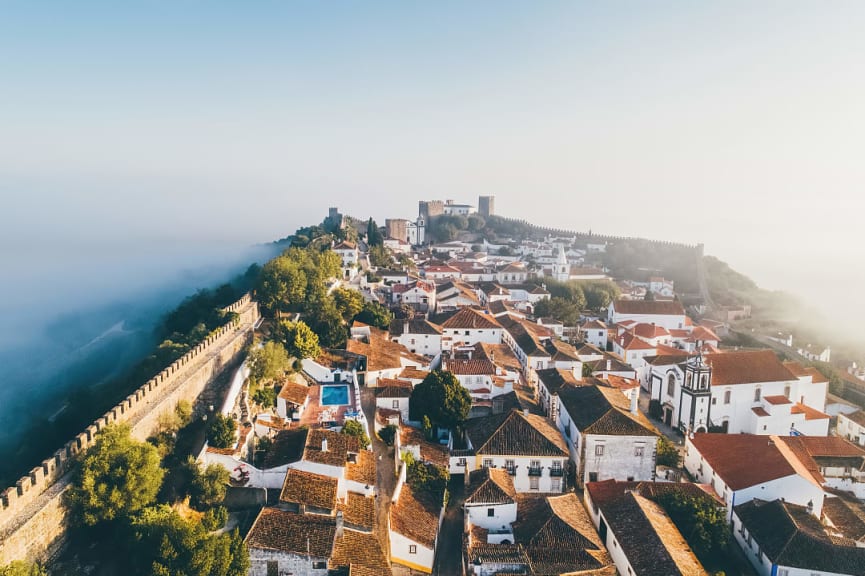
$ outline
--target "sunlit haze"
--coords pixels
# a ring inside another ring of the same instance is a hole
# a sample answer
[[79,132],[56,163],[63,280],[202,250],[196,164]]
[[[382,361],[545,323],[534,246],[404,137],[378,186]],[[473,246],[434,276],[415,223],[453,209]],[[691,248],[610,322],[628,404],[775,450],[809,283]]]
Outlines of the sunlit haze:
[[697,243],[765,286],[797,293],[850,326],[860,326],[865,314],[846,305],[865,279],[865,245],[862,241],[865,113],[865,5],[861,2],[496,2],[465,3],[177,2],[0,3],[0,182],[4,219],[0,234],[5,341],[30,324],[21,314],[71,310],[81,297],[142,288],[238,253],[248,245],[284,237],[302,225],[319,222],[331,205],[358,217],[413,217],[420,198],[449,198],[474,204],[479,194],[495,194],[498,213],[560,227]]

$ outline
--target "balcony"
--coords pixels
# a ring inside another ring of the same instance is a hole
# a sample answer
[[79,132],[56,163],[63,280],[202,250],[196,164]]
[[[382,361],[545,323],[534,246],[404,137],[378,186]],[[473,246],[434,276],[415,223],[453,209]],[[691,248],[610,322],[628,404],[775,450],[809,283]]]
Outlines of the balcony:
[[553,477],[563,477],[564,475],[564,468],[560,467],[554,467],[550,468],[550,476]]
[[510,476],[515,476],[517,467],[515,466],[506,466],[505,468],[507,472]]
[[543,472],[543,468],[540,466],[534,467],[536,466],[529,466],[528,469],[528,475],[531,476],[542,476]]

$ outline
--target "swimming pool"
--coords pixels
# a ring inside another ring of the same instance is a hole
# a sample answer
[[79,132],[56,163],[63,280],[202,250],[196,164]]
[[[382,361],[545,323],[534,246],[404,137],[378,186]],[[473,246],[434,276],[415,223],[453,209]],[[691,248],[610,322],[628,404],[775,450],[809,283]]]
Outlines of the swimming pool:
[[322,386],[321,389],[320,404],[326,406],[340,406],[349,404],[349,387],[346,385],[332,385],[330,386]]

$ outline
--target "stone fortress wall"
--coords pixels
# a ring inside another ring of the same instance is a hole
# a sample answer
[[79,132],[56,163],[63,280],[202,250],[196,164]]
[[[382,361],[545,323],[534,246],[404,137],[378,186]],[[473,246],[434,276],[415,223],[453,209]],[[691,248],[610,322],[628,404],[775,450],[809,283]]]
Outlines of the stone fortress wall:
[[232,322],[218,329],[198,345],[139,388],[106,413],[10,487],[0,491],[0,566],[15,560],[44,560],[57,551],[63,543],[66,526],[66,515],[61,496],[69,486],[74,457],[94,445],[98,431],[112,423],[127,423],[135,439],[144,440],[156,429],[160,415],[174,410],[179,401],[193,402],[222,369],[236,360],[250,340],[252,327],[259,319],[258,305],[248,294],[223,310],[237,313],[238,317]]

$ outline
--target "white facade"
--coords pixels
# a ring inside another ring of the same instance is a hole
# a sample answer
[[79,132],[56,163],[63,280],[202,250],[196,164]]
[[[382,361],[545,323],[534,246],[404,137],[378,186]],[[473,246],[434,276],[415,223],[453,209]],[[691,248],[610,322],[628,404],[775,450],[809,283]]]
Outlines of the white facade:
[[684,460],[684,467],[697,483],[709,484],[725,504],[727,511],[727,520],[731,518],[733,507],[756,498],[766,501],[781,499],[802,506],[812,505],[815,515],[819,516],[822,510],[824,498],[823,489],[813,481],[794,473],[790,475],[734,490],[717,474],[688,438],[686,442],[686,452]]
[[[501,344],[503,329],[499,327],[497,328],[467,329],[461,328],[443,328],[442,334],[443,338],[443,347],[445,347],[445,343],[450,343],[450,347],[458,344],[461,346],[473,346],[478,343],[497,344]],[[448,347],[445,349],[452,349]]]
[[395,531],[391,528],[389,531],[391,560],[395,563],[405,566],[424,573],[431,573],[434,560],[434,550],[412,540]]
[[865,425],[859,423],[855,420],[860,420],[865,421],[865,417],[863,417],[863,413],[860,411],[854,414],[852,418],[846,414],[839,413],[837,427],[837,435],[861,446],[865,446]]
[[[809,376],[784,381],[720,385],[710,384],[709,406],[701,402],[696,408],[695,431],[702,425],[707,431],[710,425],[725,429],[727,433],[774,434],[790,434],[791,427],[803,434],[824,436],[828,434],[829,419],[816,417],[808,412],[791,413],[794,403],[801,403],[819,412],[825,408],[826,383],[811,383]],[[651,399],[659,401],[664,412],[664,422],[678,428],[681,422],[687,422],[691,412],[690,396],[682,390],[685,373],[679,365],[653,366],[650,373]],[[789,404],[772,404],[764,398],[782,396],[791,400]]]
[[392,397],[376,396],[376,407],[389,410],[398,410],[400,413],[401,422],[409,422],[409,398],[405,397]]
[[572,461],[578,473],[577,481],[581,484],[592,481],[599,481],[611,479],[623,481],[655,481],[655,470],[657,443],[658,439],[654,436],[620,436],[588,434],[583,435],[577,428],[563,403],[559,401],[558,417],[556,424],[566,441]]
[[479,455],[465,457],[465,465],[459,465],[459,458],[451,457],[451,472],[459,474],[479,469],[486,466],[506,469],[513,466],[515,472],[512,476],[516,492],[527,493],[563,493],[566,484],[565,479],[567,461],[566,457],[509,456]]
[[514,501],[513,503],[501,504],[477,503],[465,504],[464,508],[467,520],[473,525],[492,531],[510,531],[511,524],[516,521],[517,515],[517,505]]
[[440,355],[442,350],[442,336],[439,334],[416,334],[403,332],[400,336],[391,338],[391,340],[400,344],[413,353],[429,356],[436,357]]

